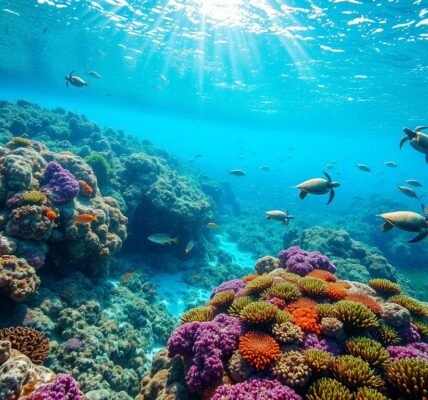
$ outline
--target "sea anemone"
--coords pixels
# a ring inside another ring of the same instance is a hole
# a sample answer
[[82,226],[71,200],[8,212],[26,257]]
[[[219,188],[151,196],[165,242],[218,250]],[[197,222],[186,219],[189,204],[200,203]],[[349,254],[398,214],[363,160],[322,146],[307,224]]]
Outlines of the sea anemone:
[[280,357],[280,349],[278,344],[270,335],[254,331],[250,331],[240,337],[239,344],[239,352],[245,360],[259,371],[266,369],[270,365]]
[[359,357],[370,364],[373,368],[374,367],[382,368],[386,366],[389,360],[389,354],[387,350],[378,342],[374,340],[368,338],[362,337],[352,338],[346,342],[346,348],[349,353],[355,357]]
[[346,296],[346,300],[357,302],[362,304],[369,308],[371,311],[377,315],[380,315],[382,310],[381,306],[376,300],[376,299],[368,295],[361,293],[348,293]]
[[371,369],[369,364],[360,358],[349,355],[343,355],[335,358],[332,362],[332,370],[335,377],[337,379],[351,389],[355,389],[364,386],[375,388],[379,388],[383,387],[383,380]]
[[372,328],[378,326],[378,321],[375,314],[369,309],[365,306],[360,303],[344,300],[339,302],[335,306],[336,312],[336,316],[339,320],[343,322],[345,329],[365,329]]
[[246,285],[244,290],[246,295],[252,294],[259,293],[267,289],[272,285],[274,280],[271,276],[267,275],[258,276],[258,274],[256,278],[252,280]]
[[262,298],[268,299],[274,297],[284,300],[286,302],[291,302],[297,300],[301,295],[300,290],[295,286],[291,284],[287,283],[278,283],[280,284],[275,284],[268,289],[263,293]]
[[428,324],[420,320],[415,319],[412,321],[415,326],[419,332],[422,338],[425,340],[428,338]]
[[212,307],[206,306],[200,306],[202,307],[198,307],[191,309],[182,315],[180,320],[182,324],[188,323],[191,322],[202,322],[211,321],[214,317],[214,310]]
[[354,396],[353,400],[388,400],[388,398],[378,391],[372,388],[366,387],[361,387],[354,395]]
[[239,317],[240,313],[244,307],[253,302],[253,299],[249,296],[242,296],[244,297],[239,297],[234,299],[234,300],[228,309],[228,314],[229,314],[235,317]]
[[337,280],[336,276],[330,272],[325,270],[315,269],[314,270],[307,274],[306,277],[308,277],[317,278],[327,282],[336,282]]
[[335,307],[333,304],[323,303],[322,304],[318,304],[315,308],[315,310],[321,318],[328,317],[333,317],[336,315],[335,312]]
[[296,284],[301,278],[301,276],[297,274],[290,272],[285,271],[281,271],[281,272],[279,275],[281,278],[288,282]]
[[232,290],[228,290],[217,293],[211,300],[210,300],[208,304],[214,307],[226,307],[230,306],[234,299],[235,295],[234,291]]
[[317,313],[313,309],[309,308],[297,308],[292,313],[293,319],[293,323],[301,328],[305,333],[311,333],[320,334],[321,332],[319,321],[319,317]]
[[401,339],[399,333],[393,328],[385,324],[380,324],[379,328],[377,332],[378,337],[381,343],[385,346],[397,345],[400,341]]
[[387,279],[371,279],[368,283],[369,286],[376,291],[379,295],[388,297],[389,296],[398,294],[402,291],[399,285]]
[[35,329],[26,327],[12,327],[0,329],[0,340],[8,340],[11,344],[11,348],[17,350],[31,359],[34,364],[42,365],[49,355],[50,353],[50,348],[49,341],[45,334]]
[[411,358],[407,358],[395,361],[394,361],[389,364],[386,369],[388,381],[407,399],[418,400],[426,400],[428,397],[428,362],[419,359]]
[[259,325],[267,323],[273,321],[278,311],[278,308],[272,304],[264,302],[252,302],[243,308],[240,313],[240,319],[246,323],[252,325]]
[[352,400],[353,396],[347,387],[341,383],[334,379],[328,378],[321,378],[312,384],[305,399],[308,400]]
[[323,280],[315,278],[306,278],[306,277],[299,280],[298,285],[302,293],[308,296],[317,298],[327,294],[328,292],[328,288],[326,284]]
[[279,310],[276,315],[275,318],[275,323],[279,324],[292,321],[292,316],[289,312],[281,310]]
[[304,356],[299,351],[291,351],[282,353],[278,360],[271,366],[271,371],[274,377],[284,384],[293,387],[301,387],[305,385],[309,379],[311,374],[311,371],[305,360]]
[[277,341],[283,344],[289,344],[302,343],[304,336],[304,334],[300,327],[295,325],[290,322],[286,322],[278,324],[278,323],[273,325],[272,329],[272,333]]
[[421,302],[415,299],[405,295],[397,295],[388,299],[388,302],[395,303],[400,305],[405,308],[415,317],[419,317],[424,318],[428,317],[428,307]]
[[323,350],[317,349],[310,349],[306,351],[305,350],[304,355],[306,362],[314,373],[321,374],[327,371],[330,367],[331,361],[332,363],[333,358],[331,354]]

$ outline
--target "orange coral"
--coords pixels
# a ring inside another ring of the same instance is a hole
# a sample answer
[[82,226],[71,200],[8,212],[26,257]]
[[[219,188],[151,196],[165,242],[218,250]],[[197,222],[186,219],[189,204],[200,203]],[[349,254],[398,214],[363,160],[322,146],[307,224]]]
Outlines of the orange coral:
[[307,297],[302,297],[287,305],[288,310],[291,312],[299,308],[308,308],[313,309],[317,306],[317,302],[314,300]]
[[348,300],[360,303],[364,305],[377,315],[381,315],[381,305],[372,297],[362,293],[350,293],[346,295],[346,300]]
[[251,274],[244,276],[242,279],[242,281],[246,283],[251,281],[258,277],[260,275],[256,274]]
[[259,332],[251,331],[240,337],[239,346],[239,351],[242,356],[249,364],[253,366],[259,371],[266,369],[270,365],[280,357],[280,348],[277,342],[269,335]]
[[321,334],[320,321],[319,316],[313,308],[304,307],[302,308],[298,308],[292,311],[293,323],[301,328],[305,332],[310,333]]
[[327,296],[331,299],[335,301],[338,301],[343,299],[346,298],[347,292],[346,288],[344,288],[342,283],[340,282],[326,282],[327,288],[328,286],[328,291]]
[[307,274],[306,276],[309,277],[317,278],[327,282],[336,282],[337,279],[335,275],[327,271],[318,269],[314,269],[314,270]]

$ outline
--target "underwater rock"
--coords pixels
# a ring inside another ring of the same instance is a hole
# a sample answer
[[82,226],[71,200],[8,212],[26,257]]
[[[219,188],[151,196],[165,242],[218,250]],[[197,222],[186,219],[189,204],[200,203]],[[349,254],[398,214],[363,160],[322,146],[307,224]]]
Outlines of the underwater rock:
[[[347,398],[357,391],[365,390],[380,398],[381,393],[391,400],[398,400],[406,397],[408,382],[412,382],[413,393],[426,393],[425,378],[428,364],[424,355],[428,347],[421,334],[428,319],[428,305],[405,296],[397,296],[384,300],[381,293],[360,282],[342,281],[332,273],[322,269],[331,262],[324,256],[319,256],[320,263],[315,262],[311,271],[299,270],[301,276],[281,268],[262,275],[246,275],[239,281],[246,286],[238,292],[231,290],[212,290],[219,296],[227,292],[227,304],[209,302],[203,307],[187,312],[182,324],[172,335],[168,344],[169,360],[163,352],[154,360],[151,373],[143,379],[139,399],[161,400],[165,398],[176,399],[180,397],[167,389],[185,385],[195,399],[232,399],[236,398],[259,399],[259,388],[272,399],[331,398],[331,393],[348,393]],[[232,332],[239,334],[222,346],[211,346],[222,337],[215,321],[219,318],[228,318],[224,313],[234,315]],[[271,302],[266,294],[278,292],[279,287],[294,287],[298,296],[279,302]],[[294,342],[279,346],[278,326],[299,330],[301,335],[289,335]],[[226,282],[222,287],[237,286],[237,281]],[[295,247],[280,254],[295,254]],[[179,372],[174,374],[174,363],[180,367]],[[326,291],[314,290],[324,284]],[[392,369],[400,370],[400,376],[393,374]],[[305,289],[305,295],[300,294],[299,289]],[[419,394],[410,398],[421,399]],[[204,314],[201,309],[211,309]],[[282,265],[288,261],[282,257]],[[404,360],[416,360],[398,364]],[[198,376],[199,369],[205,372]],[[406,345],[396,347],[400,342]]]
[[[306,229],[299,233],[294,230],[288,231],[284,236],[284,246],[298,246],[313,251],[318,251],[330,257],[338,268],[338,275],[346,279],[361,279],[368,274],[372,278],[386,278],[396,282],[397,274],[395,269],[378,250],[353,239],[346,230],[337,230],[320,227],[314,227]],[[367,272],[361,270],[359,277],[349,275],[353,270],[348,264],[358,265],[362,266]]]

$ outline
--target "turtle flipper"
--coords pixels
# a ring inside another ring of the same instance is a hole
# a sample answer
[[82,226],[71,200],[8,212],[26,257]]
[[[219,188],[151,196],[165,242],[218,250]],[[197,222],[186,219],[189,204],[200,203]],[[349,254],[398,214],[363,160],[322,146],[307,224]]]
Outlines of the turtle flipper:
[[283,222],[286,226],[287,224],[288,226],[289,222],[288,218],[285,218]]
[[427,155],[426,153],[425,158],[426,163],[428,163],[428,153]]
[[323,171],[323,172],[327,179],[331,184],[332,180],[330,176],[327,172]]
[[384,223],[379,226],[379,228],[380,228],[382,232],[387,232],[391,230],[394,226],[387,221],[384,222]]
[[401,138],[400,143],[400,147],[399,145],[400,149],[401,149],[405,142],[409,140],[408,136],[405,136]]
[[330,189],[330,192],[329,199],[326,205],[329,205],[333,200],[335,196],[335,192],[334,189]]
[[428,129],[428,126],[420,126],[416,127],[414,131],[417,132],[419,132],[423,130]]
[[415,243],[420,241],[426,238],[428,234],[428,230],[426,230],[422,232],[414,238],[408,241],[408,243]]
[[306,197],[308,193],[304,191],[301,191],[299,195],[300,199],[302,199],[302,200]]

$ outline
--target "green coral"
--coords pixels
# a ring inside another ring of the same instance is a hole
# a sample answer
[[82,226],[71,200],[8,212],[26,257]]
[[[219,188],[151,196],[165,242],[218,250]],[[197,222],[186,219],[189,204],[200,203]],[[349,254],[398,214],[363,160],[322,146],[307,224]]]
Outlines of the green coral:
[[372,311],[362,304],[350,301],[345,300],[336,303],[335,308],[336,317],[343,322],[345,329],[366,329],[376,327],[378,326],[378,321],[376,315]]
[[353,396],[347,387],[342,384],[335,379],[327,378],[321,378],[312,384],[306,396],[306,400],[352,400]]
[[354,356],[359,357],[374,367],[378,367],[382,368],[386,366],[389,360],[389,354],[387,350],[378,342],[374,340],[368,338],[362,337],[352,338],[346,342],[346,348],[348,352]]
[[291,284],[285,283],[280,283],[274,285],[268,289],[263,293],[262,297],[267,299],[275,297],[283,300],[286,302],[291,302],[297,300],[301,295],[300,290],[295,286]]
[[83,159],[90,165],[96,176],[99,184],[105,184],[109,183],[110,173],[111,167],[109,162],[106,157],[102,153],[92,153]]
[[240,315],[240,319],[244,321],[245,323],[253,325],[261,325],[272,321],[275,319],[278,309],[277,307],[269,303],[261,302],[253,302],[248,305],[241,310]]

